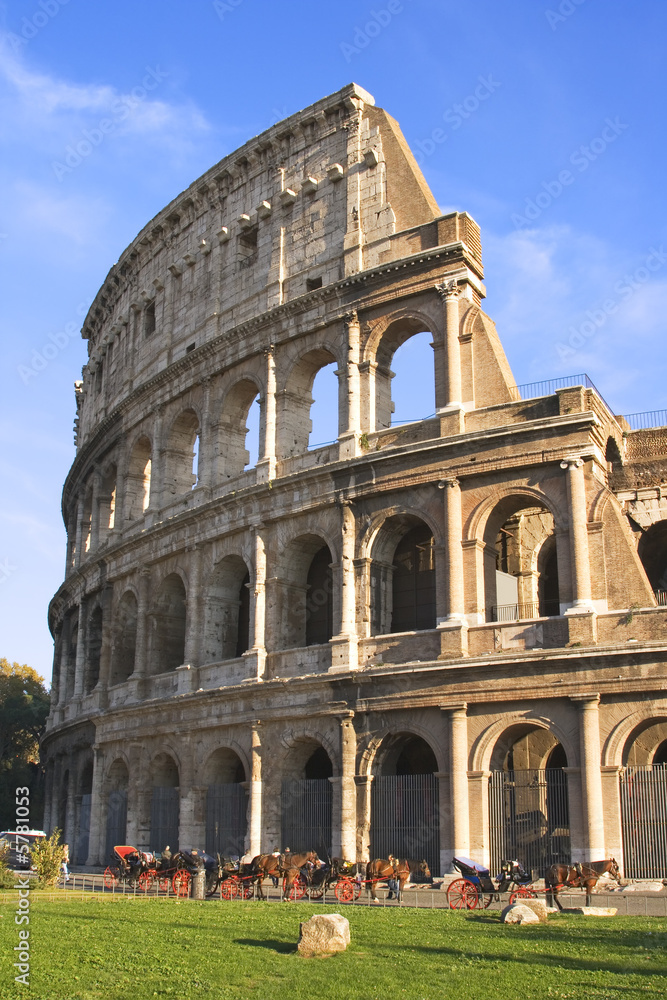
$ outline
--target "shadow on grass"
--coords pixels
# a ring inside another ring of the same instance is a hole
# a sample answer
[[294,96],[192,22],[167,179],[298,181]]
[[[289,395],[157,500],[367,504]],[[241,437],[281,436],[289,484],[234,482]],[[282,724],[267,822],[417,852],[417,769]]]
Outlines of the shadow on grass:
[[239,938],[241,939],[234,939],[234,943],[254,947],[258,947],[270,950],[280,954],[287,954],[296,953],[298,946],[294,943],[270,939],[259,940],[255,939]]

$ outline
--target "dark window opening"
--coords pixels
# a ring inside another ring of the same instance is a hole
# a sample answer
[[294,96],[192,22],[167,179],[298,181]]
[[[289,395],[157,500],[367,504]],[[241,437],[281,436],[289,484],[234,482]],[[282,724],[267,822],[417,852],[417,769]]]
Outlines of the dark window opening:
[[322,277],[316,277],[311,279],[307,279],[306,284],[307,290],[308,292],[316,290],[322,287]]
[[196,343],[192,343],[186,347],[186,353],[190,353],[195,350],[196,346]]
[[257,257],[258,245],[258,227],[246,230],[239,235],[238,240],[238,260],[241,267],[247,267],[254,263]]
[[333,776],[333,771],[331,761],[326,751],[320,746],[310,757],[305,765],[304,772],[304,776],[306,780],[319,780],[326,779]]
[[97,394],[101,393],[102,389],[103,377],[103,366],[101,361],[96,371],[95,380],[95,390]]
[[398,545],[394,554],[392,587],[393,592],[391,632],[400,632],[431,629],[435,628],[435,575],[432,534],[426,525],[419,525],[407,533]]
[[154,333],[156,328],[156,320],[155,303],[153,302],[147,305],[144,311],[144,336],[148,337]]
[[655,765],[667,765],[667,740],[664,740],[658,747],[655,752],[652,763]]
[[432,774],[438,771],[437,761],[433,752],[426,742],[420,738],[416,738],[406,741],[396,761],[396,775]]
[[328,642],[333,633],[333,623],[331,553],[329,547],[325,546],[317,552],[312,561],[307,575],[306,618],[306,645],[314,645]]
[[667,591],[667,522],[656,522],[641,536],[638,547],[638,553],[653,590],[663,592]]
[[550,546],[543,563],[538,585],[539,603],[539,613],[540,617],[556,616],[560,613],[558,566],[555,538],[553,537],[544,544]]
[[237,632],[236,657],[240,657],[249,647],[250,602],[249,581],[249,573],[247,573],[240,587],[239,594],[239,607]]

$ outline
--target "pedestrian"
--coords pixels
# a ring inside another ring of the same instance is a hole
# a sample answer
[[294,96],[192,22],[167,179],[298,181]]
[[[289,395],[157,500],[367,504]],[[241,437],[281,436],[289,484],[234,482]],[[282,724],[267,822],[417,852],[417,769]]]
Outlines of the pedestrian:
[[63,852],[61,862],[61,871],[64,876],[65,881],[69,881],[70,877],[68,866],[70,861],[68,844],[63,844]]

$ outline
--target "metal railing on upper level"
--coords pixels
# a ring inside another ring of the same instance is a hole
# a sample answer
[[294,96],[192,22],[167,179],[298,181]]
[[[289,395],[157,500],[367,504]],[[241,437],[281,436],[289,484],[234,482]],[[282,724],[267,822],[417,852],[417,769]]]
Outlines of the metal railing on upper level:
[[614,412],[590,378],[584,373],[561,377],[542,381],[511,386],[511,391],[516,401],[530,399],[554,394],[557,390],[579,386],[593,390],[613,417]]
[[658,606],[667,607],[667,590],[655,590],[654,593]]
[[542,617],[552,617],[560,615],[560,608],[559,601],[551,601],[519,603],[509,605],[495,606],[491,608],[492,621],[500,623],[532,619]]
[[650,429],[667,426],[667,409],[660,410],[648,411],[624,415],[624,418],[627,422],[632,430]]

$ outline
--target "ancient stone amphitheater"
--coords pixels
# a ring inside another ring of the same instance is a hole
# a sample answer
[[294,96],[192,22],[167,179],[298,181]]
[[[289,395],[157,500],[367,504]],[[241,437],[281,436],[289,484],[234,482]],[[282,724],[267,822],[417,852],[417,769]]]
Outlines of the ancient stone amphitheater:
[[[76,862],[101,865],[114,842],[147,848],[204,847],[231,855],[290,847],[359,860],[391,853],[428,859],[434,874],[447,872],[457,853],[495,865],[509,856],[540,872],[554,860],[620,859],[634,877],[667,875],[665,826],[667,546],[667,433],[665,415],[617,417],[585,375],[517,388],[492,320],[485,313],[480,230],[469,214],[441,213],[395,121],[362,89],[352,84],[271,128],[222,160],[150,221],[112,267],[84,322],[90,357],[77,388],[77,455],[64,487],[62,508],[68,534],[66,576],[49,609],[55,644],[53,706],[43,747],[47,770],[46,827],[63,827]],[[427,384],[435,385],[435,415],[392,427],[392,359],[409,337],[431,334],[433,363],[414,388],[417,413]],[[338,385],[338,439],[318,448],[310,440],[314,376],[333,362]],[[250,459],[248,417],[259,410],[258,457]]]

